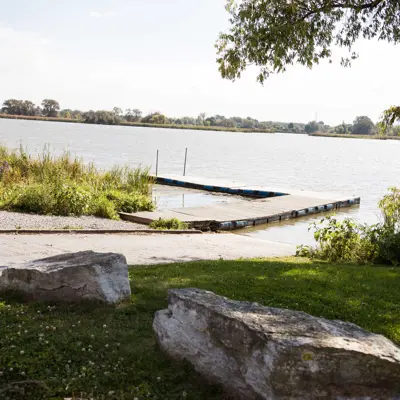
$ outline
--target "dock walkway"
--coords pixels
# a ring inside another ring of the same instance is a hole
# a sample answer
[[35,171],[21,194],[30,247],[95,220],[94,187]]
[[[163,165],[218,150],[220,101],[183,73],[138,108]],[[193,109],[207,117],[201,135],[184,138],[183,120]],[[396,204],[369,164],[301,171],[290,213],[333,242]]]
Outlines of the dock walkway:
[[359,204],[360,198],[335,194],[287,190],[271,190],[260,186],[248,186],[233,182],[225,182],[203,178],[191,177],[168,176],[155,178],[157,183],[176,186],[237,195],[252,198],[248,201],[241,201],[197,207],[168,209],[151,212],[141,212],[132,214],[122,213],[120,218],[138,223],[149,224],[155,220],[176,218],[187,223],[190,227],[203,230],[232,230],[300,217]]

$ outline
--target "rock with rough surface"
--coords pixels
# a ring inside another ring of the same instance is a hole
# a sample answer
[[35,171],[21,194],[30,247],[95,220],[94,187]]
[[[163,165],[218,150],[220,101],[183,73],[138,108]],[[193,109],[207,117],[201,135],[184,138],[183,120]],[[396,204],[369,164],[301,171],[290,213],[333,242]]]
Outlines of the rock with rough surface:
[[317,318],[302,312],[264,307],[257,304],[233,301],[206,291],[195,289],[182,289],[169,291],[169,308],[156,313],[153,326],[159,345],[167,354],[176,359],[189,361],[197,371],[212,381],[223,385],[228,392],[241,399],[296,400],[331,399],[340,400],[400,400],[400,348],[383,336],[368,332],[354,324]]
[[32,300],[75,302],[85,300],[94,300],[109,303],[115,303],[129,299],[131,292],[128,274],[128,267],[124,255],[113,253],[96,253],[92,251],[64,254],[30,262],[25,264],[13,267],[0,267],[0,291],[12,291]]

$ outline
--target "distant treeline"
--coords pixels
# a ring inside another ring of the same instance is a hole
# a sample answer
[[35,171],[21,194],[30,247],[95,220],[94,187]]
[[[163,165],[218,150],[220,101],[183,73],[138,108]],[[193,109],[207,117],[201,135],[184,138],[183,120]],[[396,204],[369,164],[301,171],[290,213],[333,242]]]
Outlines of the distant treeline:
[[237,117],[228,118],[221,115],[207,116],[204,112],[195,117],[182,117],[180,118],[168,117],[160,112],[156,112],[145,115],[138,109],[128,109],[124,111],[120,108],[114,107],[112,111],[102,110],[93,111],[95,110],[84,111],[75,109],[61,109],[59,104],[56,100],[48,99],[43,100],[40,106],[35,105],[33,102],[26,100],[9,99],[4,102],[1,111],[4,117],[25,117],[29,119],[52,120],[62,120],[66,122],[77,122],[93,124],[116,125],[154,126],[185,129],[220,130],[235,131],[274,132],[281,132],[304,133],[304,124],[300,123],[290,123],[267,121],[262,121],[249,117],[245,118]]
[[[182,129],[218,130],[231,131],[258,132],[276,132],[305,133],[312,134],[317,132],[341,135],[377,135],[379,131],[377,127],[368,116],[358,116],[352,124],[343,123],[334,127],[327,125],[322,121],[312,121],[307,124],[266,121],[262,121],[249,117],[245,118],[239,117],[226,117],[222,115],[207,116],[204,112],[195,117],[184,117],[178,118],[168,117],[160,112],[156,112],[145,115],[137,108],[123,110],[115,106],[112,111],[102,110],[91,110],[87,111],[67,109],[61,109],[58,101],[51,99],[44,99],[39,107],[29,100],[8,99],[3,104],[0,117],[33,119],[108,125],[128,125],[148,127],[160,127]],[[392,126],[385,133],[390,136],[400,136],[400,126]]]
[[[377,135],[381,132],[379,128],[368,116],[359,116],[354,120],[353,124],[347,124],[344,122],[338,126],[332,127],[325,125],[321,120],[320,122],[312,121],[305,125],[305,132],[309,134],[322,133],[329,134],[330,136],[351,135],[370,136]],[[385,135],[390,136],[400,136],[400,125],[395,125],[387,128]]]

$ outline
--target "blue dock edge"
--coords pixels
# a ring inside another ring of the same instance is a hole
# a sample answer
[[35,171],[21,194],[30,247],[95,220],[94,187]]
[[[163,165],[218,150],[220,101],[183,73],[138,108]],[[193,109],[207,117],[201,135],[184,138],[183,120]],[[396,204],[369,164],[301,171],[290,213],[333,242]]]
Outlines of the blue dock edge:
[[265,198],[283,196],[289,195],[286,193],[245,189],[240,189],[218,186],[205,185],[173,179],[160,177],[152,177],[156,183],[164,185],[176,186],[213,192],[226,193],[226,194],[237,195],[256,198]]

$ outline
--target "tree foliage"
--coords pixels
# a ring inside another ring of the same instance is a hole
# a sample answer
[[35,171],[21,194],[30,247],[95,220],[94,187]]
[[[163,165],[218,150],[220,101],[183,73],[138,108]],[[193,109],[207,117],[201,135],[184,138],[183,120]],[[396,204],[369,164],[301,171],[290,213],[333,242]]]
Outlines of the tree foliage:
[[375,125],[369,117],[365,116],[360,116],[355,119],[355,120],[353,124],[352,131],[353,134],[364,135],[368,135],[375,134],[376,132],[376,127]]
[[144,123],[159,124],[167,124],[169,121],[167,117],[159,112],[154,112],[156,113],[152,113],[144,117],[144,118],[140,121]]
[[118,107],[114,107],[112,111],[112,113],[118,117],[122,117],[123,114],[123,110],[122,109]]
[[124,119],[129,122],[138,122],[140,121],[142,116],[142,112],[138,109],[127,109],[125,112]]
[[305,132],[308,133],[313,133],[318,131],[319,130],[319,126],[316,121],[310,121],[305,127]]
[[41,115],[41,109],[34,104],[33,102],[26,100],[9,99],[4,101],[1,111],[6,114],[11,115],[19,115],[34,116]]
[[83,122],[86,123],[94,124],[113,125],[117,124],[121,122],[121,119],[115,112],[111,111],[112,112],[103,110],[95,111],[90,110],[90,111],[84,113],[83,116]]
[[62,118],[72,119],[81,120],[82,118],[82,111],[78,110],[66,109],[64,109],[59,112],[59,116]]
[[9,115],[59,117],[63,119],[74,120],[85,123],[113,125],[123,123],[137,123],[161,125],[169,124],[174,125],[198,126],[241,129],[250,129],[266,131],[287,132],[294,132],[299,133],[304,131],[304,124],[300,123],[293,123],[289,124],[284,122],[260,121],[250,117],[245,118],[239,117],[226,117],[222,115],[216,115],[207,117],[206,113],[201,113],[196,117],[187,116],[178,118],[166,116],[160,112],[155,112],[144,116],[141,110],[137,108],[126,109],[124,113],[120,107],[114,107],[111,111],[105,110],[92,110],[86,111],[75,109],[64,109],[60,110],[60,105],[56,100],[46,99],[42,101],[43,110],[32,102],[27,100],[8,99],[4,101],[1,113]]
[[400,107],[398,106],[392,106],[384,112],[381,120],[378,125],[382,134],[389,134],[390,127],[392,127],[396,121],[400,121]]
[[370,39],[374,38],[400,44],[400,0],[394,0],[274,0],[228,0],[227,9],[230,14],[231,27],[227,33],[221,33],[217,44],[219,69],[223,77],[233,80],[240,77],[242,72],[251,64],[259,67],[258,79],[261,83],[271,74],[285,71],[288,65],[299,63],[310,68],[323,59],[331,59],[333,44],[349,49],[348,57],[342,59],[342,65],[347,65],[358,56],[353,50],[353,45],[359,37]]
[[58,111],[60,110],[60,106],[58,102],[56,100],[50,99],[45,99],[42,101],[42,105],[43,109],[42,112],[44,116],[51,117],[57,117],[58,115]]
[[312,121],[305,125],[304,130],[307,134],[318,132],[326,132],[330,127],[327,125],[322,121],[316,122],[318,121]]

